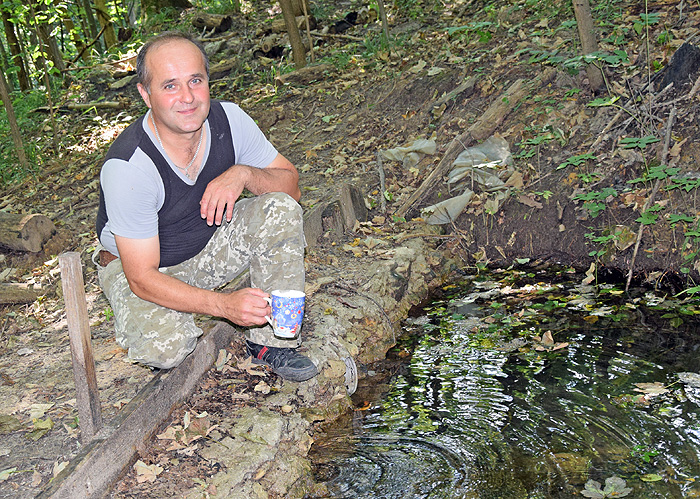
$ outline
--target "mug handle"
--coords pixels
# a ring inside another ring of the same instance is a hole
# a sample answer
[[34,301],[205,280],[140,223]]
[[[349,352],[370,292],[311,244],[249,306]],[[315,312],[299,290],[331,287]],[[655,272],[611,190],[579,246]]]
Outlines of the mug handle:
[[[265,318],[270,325],[274,328],[274,326],[272,322],[271,317],[267,316],[265,316]],[[271,297],[265,297],[264,300],[266,300],[270,306],[272,305],[271,301],[272,303]]]

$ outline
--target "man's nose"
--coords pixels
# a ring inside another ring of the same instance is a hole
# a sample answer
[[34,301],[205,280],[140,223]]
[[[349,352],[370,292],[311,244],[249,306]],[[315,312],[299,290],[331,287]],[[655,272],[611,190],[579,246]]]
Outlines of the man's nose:
[[180,97],[183,102],[190,103],[194,100],[194,95],[192,91],[189,87],[190,86],[184,86]]

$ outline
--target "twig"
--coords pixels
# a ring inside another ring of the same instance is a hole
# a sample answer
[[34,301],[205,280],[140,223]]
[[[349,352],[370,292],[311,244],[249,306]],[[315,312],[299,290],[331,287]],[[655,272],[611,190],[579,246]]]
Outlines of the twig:
[[386,213],[386,199],[384,193],[386,189],[385,184],[385,172],[383,167],[383,163],[381,157],[381,151],[378,150],[376,154],[377,158],[377,166],[379,174],[380,184],[380,204],[382,213]]
[[99,39],[102,35],[103,33],[106,29],[108,25],[104,25],[96,37],[89,44],[82,48],[82,49],[70,63],[75,64],[85,51],[94,45]]
[[364,38],[348,35],[329,33],[324,33],[312,32],[311,35],[324,38],[338,38],[345,39],[353,41],[364,42],[365,40]]
[[311,35],[310,23],[306,0],[304,0],[300,3],[302,3],[303,12],[304,12],[307,36],[309,43],[310,53],[310,57],[312,64],[315,60],[314,45]]
[[[632,277],[635,263],[643,232],[645,225],[640,223],[628,274],[625,288],[625,292],[628,292]],[[671,136],[671,132],[676,113],[676,107],[673,107],[670,112],[667,123],[664,146],[661,158],[661,164],[665,163],[669,149]],[[660,186],[661,178],[657,178],[652,191],[649,197],[642,208],[642,213],[646,212],[649,207],[653,204],[655,196]]]

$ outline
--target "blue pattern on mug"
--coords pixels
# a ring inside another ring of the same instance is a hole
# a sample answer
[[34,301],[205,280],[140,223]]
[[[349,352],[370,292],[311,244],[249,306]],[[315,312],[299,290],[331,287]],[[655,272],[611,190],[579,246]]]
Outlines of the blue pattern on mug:
[[300,330],[304,312],[305,300],[305,296],[303,292],[290,290],[286,291],[276,290],[271,293],[271,298],[270,302],[272,310],[272,316],[269,322],[273,327],[275,335],[280,337],[291,338],[296,337]]

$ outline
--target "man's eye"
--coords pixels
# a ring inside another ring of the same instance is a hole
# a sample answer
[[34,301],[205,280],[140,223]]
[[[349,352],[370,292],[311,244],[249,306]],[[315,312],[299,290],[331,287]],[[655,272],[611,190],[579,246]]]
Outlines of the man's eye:
[[191,80],[191,84],[195,85],[201,83],[202,81],[202,79],[200,78],[195,78]]
[[164,86],[164,89],[167,90],[171,90],[175,88],[175,85],[173,84],[168,84]]

